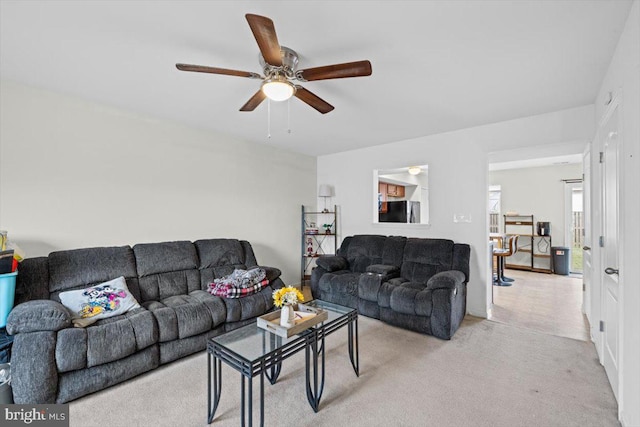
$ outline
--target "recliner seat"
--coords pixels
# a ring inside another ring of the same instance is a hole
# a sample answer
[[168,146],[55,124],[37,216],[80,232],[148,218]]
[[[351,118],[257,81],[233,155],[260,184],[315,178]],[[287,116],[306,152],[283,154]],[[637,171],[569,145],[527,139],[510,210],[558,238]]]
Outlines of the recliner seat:
[[[208,338],[243,325],[273,308],[271,295],[273,290],[283,286],[278,269],[265,267],[270,284],[255,294],[237,299],[224,299],[207,293],[207,285],[216,278],[224,277],[237,268],[248,269],[258,265],[250,243],[233,239],[207,239],[194,242],[184,241],[141,244],[133,246],[82,249],[54,252],[45,257],[25,259],[20,265],[16,290],[16,305],[8,317],[7,331],[15,336],[12,352],[12,386],[15,403],[64,403],[121,382],[174,360],[205,349]],[[60,303],[59,294],[64,291],[86,288],[124,275],[129,290],[141,306],[122,315],[100,320],[84,328],[73,327],[69,311]]]
[[317,261],[317,267],[312,271],[311,286],[314,297],[358,309],[361,314],[382,320],[388,323],[449,340],[458,328],[466,310],[466,286],[468,281],[470,248],[467,244],[458,244],[446,239],[430,239],[372,235],[357,235],[345,238],[336,256],[321,256]]

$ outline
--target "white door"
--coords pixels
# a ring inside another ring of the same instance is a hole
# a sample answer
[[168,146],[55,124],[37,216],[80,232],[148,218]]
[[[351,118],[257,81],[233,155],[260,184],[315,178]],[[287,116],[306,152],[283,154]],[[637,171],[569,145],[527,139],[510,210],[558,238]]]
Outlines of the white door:
[[604,246],[601,251],[602,261],[602,318],[604,322],[603,341],[603,363],[615,396],[618,398],[619,334],[620,289],[617,271],[619,264],[618,219],[618,155],[620,140],[618,125],[618,108],[616,104],[608,119],[603,125],[603,132],[599,133],[603,144],[602,182],[603,222],[602,226],[604,242]]
[[583,215],[584,223],[583,258],[583,311],[587,317],[592,328],[595,323],[591,311],[591,300],[590,295],[592,283],[592,262],[591,258],[592,254],[591,248],[592,244],[591,231],[591,177],[591,155],[590,148],[587,148],[583,157]]

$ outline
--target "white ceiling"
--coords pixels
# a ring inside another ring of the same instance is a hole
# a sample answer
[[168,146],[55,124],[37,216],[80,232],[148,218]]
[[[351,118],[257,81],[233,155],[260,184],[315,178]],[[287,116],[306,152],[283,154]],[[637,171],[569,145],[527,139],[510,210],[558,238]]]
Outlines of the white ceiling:
[[[630,0],[508,1],[132,1],[0,1],[0,77],[92,100],[146,115],[168,119],[258,143],[264,143],[311,155],[327,154],[585,105],[593,102],[630,9]],[[237,111],[259,88],[259,80],[176,71],[175,63],[179,62],[259,72],[257,45],[244,17],[245,13],[261,14],[273,19],[280,43],[300,53],[300,68],[369,59],[373,69],[372,77],[309,82],[303,86],[335,106],[334,112],[322,115],[295,98],[290,103],[291,133],[287,133],[287,103],[272,103],[271,139],[267,139],[267,102],[249,114]]]

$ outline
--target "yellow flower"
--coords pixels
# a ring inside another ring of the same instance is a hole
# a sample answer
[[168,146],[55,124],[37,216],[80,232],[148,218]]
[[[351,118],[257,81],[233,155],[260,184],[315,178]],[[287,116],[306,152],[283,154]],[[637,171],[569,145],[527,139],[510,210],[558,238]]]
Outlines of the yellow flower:
[[273,298],[275,307],[281,307],[284,305],[290,305],[295,304],[298,302],[303,302],[304,298],[303,294],[297,288],[291,287],[283,287],[273,292]]

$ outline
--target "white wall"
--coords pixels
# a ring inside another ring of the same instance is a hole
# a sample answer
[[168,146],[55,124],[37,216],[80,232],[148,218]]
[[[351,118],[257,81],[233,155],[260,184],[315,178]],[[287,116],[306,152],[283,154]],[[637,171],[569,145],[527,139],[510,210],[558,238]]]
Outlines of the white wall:
[[[340,212],[340,237],[364,233],[444,238],[471,244],[471,272],[467,303],[469,313],[485,317],[490,300],[487,200],[488,183],[487,161],[488,153],[514,148],[583,141],[583,147],[593,134],[593,105],[573,109],[414,139],[331,155],[318,157],[318,181],[333,185],[336,193],[335,200]],[[372,215],[375,185],[372,181],[373,169],[392,169],[416,164],[429,164],[430,226],[399,224],[373,224]],[[453,223],[454,214],[471,215],[472,223]]]
[[2,80],[0,87],[0,228],[8,230],[10,238],[20,245],[30,257],[44,255],[54,250],[96,246],[223,237],[245,239],[251,242],[260,263],[282,268],[285,283],[299,283],[300,243],[300,204],[313,205],[316,201],[316,158],[283,151],[267,145],[254,144],[170,122],[155,119]]
[[[620,347],[620,369],[621,373],[619,396],[620,418],[623,426],[640,426],[640,335],[638,327],[640,323],[640,257],[640,193],[639,189],[640,177],[640,2],[636,0],[633,5],[631,11],[612,60],[595,102],[596,114],[596,122],[599,123],[606,110],[606,105],[610,95],[620,97],[622,148],[619,164],[620,182],[619,194],[620,208],[620,233],[622,252],[620,267],[621,294],[623,299],[622,309]],[[598,156],[593,154],[592,181],[593,194],[599,194],[600,186],[599,168],[597,161]],[[598,219],[594,218],[593,222],[594,230],[593,235],[598,236],[600,232]],[[594,154],[603,149],[595,140],[593,147]],[[599,258],[599,249],[595,247],[594,258]],[[599,278],[599,274],[594,274],[594,281]],[[596,205],[598,200],[594,198]]]
[[565,230],[567,226],[565,218],[565,185],[562,179],[576,179],[582,177],[582,164],[568,164],[495,171],[489,172],[489,185],[501,185],[501,199],[500,230],[503,230],[503,215],[507,212],[517,212],[522,215],[534,215],[534,222],[543,221],[550,221],[552,242],[553,246],[562,246],[569,245],[569,242],[565,242]]

